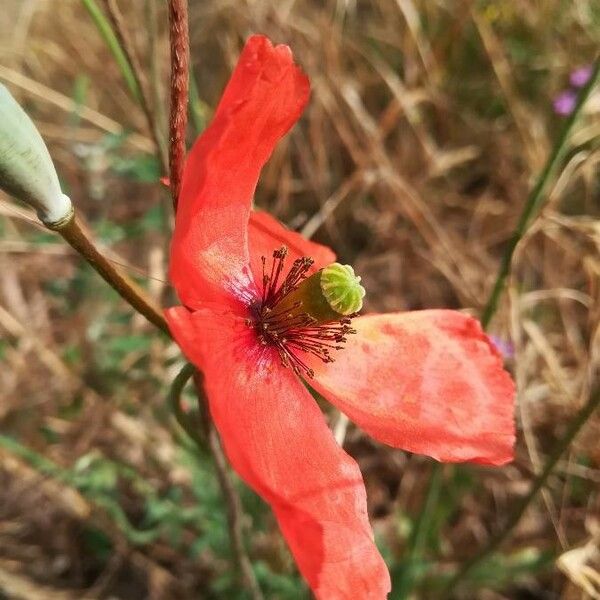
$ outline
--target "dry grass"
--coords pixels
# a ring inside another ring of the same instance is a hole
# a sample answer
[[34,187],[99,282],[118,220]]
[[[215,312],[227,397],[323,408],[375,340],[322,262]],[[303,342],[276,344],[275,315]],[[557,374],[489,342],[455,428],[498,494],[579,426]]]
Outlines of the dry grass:
[[[329,244],[364,276],[371,310],[399,310],[443,306],[480,311],[490,290],[503,248],[516,222],[531,183],[549,151],[560,121],[552,112],[552,98],[567,82],[569,70],[590,60],[600,32],[600,16],[593,0],[575,2],[394,0],[312,2],[308,0],[225,2],[191,2],[192,57],[204,115],[214,106],[246,36],[257,31],[290,45],[312,80],[312,101],[301,123],[278,149],[262,176],[256,200],[292,226]],[[213,547],[190,550],[211,529],[210,514],[183,523],[176,543],[164,533],[149,541],[136,540],[104,502],[107,489],[133,527],[144,528],[144,510],[177,488],[176,506],[185,511],[199,502],[193,481],[204,468],[181,460],[176,430],[164,405],[166,387],[181,363],[178,350],[153,333],[52,237],[43,233],[24,209],[0,199],[0,398],[0,430],[61,468],[56,471],[13,447],[0,446],[0,597],[31,599],[78,598],[222,598],[217,584],[231,568]],[[442,494],[426,552],[438,576],[481,547],[521,494],[597,377],[600,358],[600,205],[598,109],[590,109],[577,127],[572,148],[542,213],[518,249],[509,286],[490,331],[515,345],[509,364],[519,385],[517,461],[502,470],[444,467]],[[142,111],[128,95],[117,68],[78,0],[4,0],[0,21],[0,77],[29,110],[47,140],[66,188],[120,263],[144,277],[152,293],[168,305],[174,297],[165,281],[169,220],[160,216],[170,200],[157,183],[137,181],[147,172],[140,156],[154,148]],[[600,598],[598,540],[600,505],[600,421],[596,415],[561,463],[540,501],[529,511],[504,548],[507,559],[466,587],[466,598]],[[350,426],[344,444],[362,462],[373,519],[395,577],[399,575],[410,526],[422,505],[431,462],[378,446]],[[159,95],[164,100],[168,50],[163,5],[159,1],[156,48],[149,44],[148,8],[154,0],[121,2],[150,77],[154,55]],[[274,526],[250,497],[246,501],[254,522],[251,554],[276,573],[289,575],[292,568]],[[415,597],[439,597],[425,585]],[[118,465],[114,474],[102,471],[108,459]],[[274,591],[272,598],[299,597]]]

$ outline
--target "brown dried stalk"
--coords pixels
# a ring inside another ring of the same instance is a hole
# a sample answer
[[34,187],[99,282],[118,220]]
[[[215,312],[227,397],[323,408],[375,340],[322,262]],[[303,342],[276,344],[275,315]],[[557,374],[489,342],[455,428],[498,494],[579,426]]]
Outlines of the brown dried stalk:
[[[185,159],[185,140],[189,86],[189,41],[187,0],[169,0],[169,13],[171,60],[171,92],[169,152],[170,184],[175,211],[180,191]],[[253,600],[263,600],[263,596],[252,569],[252,565],[243,542],[243,508],[238,494],[230,477],[227,461],[222,449],[218,435],[209,412],[201,373],[196,371],[194,377],[200,408],[204,437],[208,444],[214,463],[218,481],[227,506],[227,515],[232,549],[239,567],[243,582]],[[192,436],[198,443],[198,435]]]

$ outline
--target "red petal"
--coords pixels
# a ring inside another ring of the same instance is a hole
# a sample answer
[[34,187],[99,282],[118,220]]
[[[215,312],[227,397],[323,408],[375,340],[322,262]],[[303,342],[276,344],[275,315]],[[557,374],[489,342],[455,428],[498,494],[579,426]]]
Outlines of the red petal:
[[215,113],[212,122],[196,142],[187,159],[172,244],[170,277],[183,302],[190,307],[197,307],[208,301],[223,301],[224,297],[241,293],[251,285],[251,274],[248,267],[247,227],[251,201],[261,169],[270,156],[277,142],[297,121],[308,99],[309,91],[308,79],[294,63],[290,49],[286,46],[274,46],[264,36],[253,36],[247,42]]
[[262,266],[261,257],[265,256],[269,266],[273,251],[283,246],[288,248],[287,264],[291,265],[293,260],[307,256],[313,258],[314,262],[311,273],[334,262],[336,257],[333,251],[329,248],[306,239],[299,234],[287,228],[266,212],[253,212],[250,216],[248,234],[249,232],[250,262],[255,281],[260,282],[262,278]]
[[335,442],[316,403],[291,370],[283,368],[273,349],[259,345],[254,334],[239,317],[202,310],[192,313],[181,307],[166,311],[174,335],[188,357],[202,368],[211,412],[232,465],[244,480],[271,505],[300,570],[319,600],[384,600],[391,586],[386,567],[373,542],[367,514],[365,489],[358,466]]
[[413,452],[429,455],[441,461],[470,461],[487,464],[503,464],[513,459],[514,431],[514,385],[499,356],[475,319],[455,311],[445,310],[428,310],[407,313],[365,316],[352,321],[358,334],[349,336],[345,349],[337,352],[333,364],[314,363],[315,377],[311,384],[363,429],[379,441]]

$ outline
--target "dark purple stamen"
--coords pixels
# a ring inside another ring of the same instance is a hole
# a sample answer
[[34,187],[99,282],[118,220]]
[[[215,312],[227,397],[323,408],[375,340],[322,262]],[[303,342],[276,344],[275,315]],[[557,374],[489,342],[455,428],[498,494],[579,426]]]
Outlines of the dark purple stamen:
[[[327,364],[333,362],[332,351],[341,350],[349,334],[357,333],[350,327],[351,317],[342,317],[336,321],[321,323],[302,309],[302,301],[293,302],[293,298],[288,298],[307,277],[314,262],[312,258],[304,257],[295,260],[285,278],[280,282],[284,270],[287,248],[283,247],[273,252],[273,262],[268,274],[266,257],[261,257],[263,268],[261,297],[250,306],[254,316],[246,321],[256,332],[261,343],[277,348],[283,365],[292,369],[298,375],[314,376],[314,371],[299,357],[298,352],[312,354]],[[283,307],[282,303],[283,299],[289,299]]]

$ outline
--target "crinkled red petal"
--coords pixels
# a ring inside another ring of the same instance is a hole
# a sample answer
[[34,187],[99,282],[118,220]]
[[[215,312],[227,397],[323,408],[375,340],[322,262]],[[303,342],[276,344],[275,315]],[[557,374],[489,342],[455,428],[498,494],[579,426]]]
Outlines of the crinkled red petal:
[[170,277],[183,303],[194,308],[211,301],[231,303],[243,299],[252,284],[252,275],[249,267],[247,228],[252,198],[261,169],[270,156],[276,144],[300,117],[309,95],[309,80],[294,63],[290,49],[286,46],[273,46],[265,36],[253,36],[247,42],[210,124],[192,148],[186,163],[171,250]]
[[335,354],[335,362],[331,364],[314,361],[315,378],[309,383],[376,440],[410,451],[428,455],[442,461],[464,461],[500,465],[512,460],[515,435],[514,416],[514,384],[509,374],[504,370],[501,359],[476,320],[459,312],[448,310],[425,310],[405,313],[364,316],[352,320],[358,334],[348,336],[346,347]]
[[390,579],[384,562],[376,548],[367,516],[366,493],[358,465],[336,443],[316,403],[292,371],[283,367],[273,348],[259,345],[254,334],[239,316],[202,310],[192,313],[179,306],[166,312],[171,330],[187,357],[202,369],[211,412],[231,464],[243,479],[270,504],[299,568],[319,600],[384,600],[390,589]]
[[267,265],[270,265],[273,251],[285,245],[288,249],[287,263],[290,267],[294,259],[304,257],[310,257],[315,261],[309,273],[310,274],[334,262],[336,257],[333,251],[326,246],[308,240],[298,233],[291,230],[282,225],[279,221],[267,213],[260,211],[253,211],[250,216],[248,231],[249,236],[250,262],[255,281],[259,283],[262,278],[262,266],[261,257],[264,256],[267,260]]

